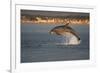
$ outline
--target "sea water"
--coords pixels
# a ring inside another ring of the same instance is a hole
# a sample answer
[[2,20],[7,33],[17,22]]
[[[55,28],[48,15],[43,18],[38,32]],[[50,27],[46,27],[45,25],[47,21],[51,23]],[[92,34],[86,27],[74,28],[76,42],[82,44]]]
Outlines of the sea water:
[[57,43],[61,43],[65,41],[62,36],[53,35],[49,34],[49,31],[56,26],[58,25],[47,25],[39,24],[41,25],[37,24],[22,24],[21,27],[21,63],[25,63],[38,62],[42,62],[59,61],[67,61],[74,60],[72,61],[77,60],[88,60],[89,58],[89,48],[90,50],[89,45],[89,25],[71,25],[71,27],[79,33],[81,39],[81,43],[78,45],[66,45],[54,44]]

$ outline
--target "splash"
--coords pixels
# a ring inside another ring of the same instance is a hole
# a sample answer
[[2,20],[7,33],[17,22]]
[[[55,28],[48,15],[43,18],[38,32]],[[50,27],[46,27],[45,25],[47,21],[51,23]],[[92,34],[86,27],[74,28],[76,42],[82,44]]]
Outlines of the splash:
[[[80,40],[76,40],[78,39],[74,36],[72,36],[69,40],[68,44],[66,41],[67,46],[68,45],[79,45],[80,44]],[[67,41],[67,38],[66,39]]]
[[79,45],[81,41],[80,40],[79,41],[77,37],[71,34],[66,32],[65,35],[63,35],[60,43],[58,44],[63,45]]

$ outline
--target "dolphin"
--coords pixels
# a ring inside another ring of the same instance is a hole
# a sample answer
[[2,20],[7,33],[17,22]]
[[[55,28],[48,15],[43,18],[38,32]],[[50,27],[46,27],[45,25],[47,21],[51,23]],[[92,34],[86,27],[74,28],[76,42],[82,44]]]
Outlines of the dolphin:
[[[67,24],[59,26],[57,26],[52,29],[51,29],[49,33],[51,34],[55,34],[61,36],[68,36],[69,35],[74,36],[75,39],[76,39],[77,43],[75,43],[74,44],[74,45],[80,44],[80,40],[81,42],[80,37],[76,31],[69,26],[69,23],[67,23]],[[73,44],[73,43],[72,43],[70,42],[74,40],[73,38],[71,41],[69,40],[69,44],[72,44]]]

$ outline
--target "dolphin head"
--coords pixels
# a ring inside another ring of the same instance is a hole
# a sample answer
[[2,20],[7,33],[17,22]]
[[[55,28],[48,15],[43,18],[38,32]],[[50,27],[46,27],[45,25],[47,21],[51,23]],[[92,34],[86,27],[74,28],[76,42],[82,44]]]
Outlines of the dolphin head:
[[55,30],[54,29],[49,32],[51,34],[55,34]]

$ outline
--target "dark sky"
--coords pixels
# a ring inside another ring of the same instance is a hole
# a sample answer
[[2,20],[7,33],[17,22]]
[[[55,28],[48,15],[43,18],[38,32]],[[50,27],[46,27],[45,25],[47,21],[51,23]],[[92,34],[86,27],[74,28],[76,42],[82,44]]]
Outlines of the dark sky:
[[85,13],[75,12],[65,12],[51,11],[43,11],[29,10],[21,10],[21,15],[29,15],[40,16],[38,15],[43,16],[54,16],[52,17],[60,16],[64,17],[69,16],[84,16],[88,17],[89,15],[89,13]]

